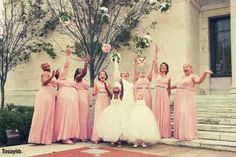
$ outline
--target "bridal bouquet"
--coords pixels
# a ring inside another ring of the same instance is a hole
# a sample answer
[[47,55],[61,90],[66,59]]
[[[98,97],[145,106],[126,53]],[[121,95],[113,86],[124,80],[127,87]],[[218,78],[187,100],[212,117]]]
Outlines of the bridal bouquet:
[[136,36],[134,39],[135,46],[136,50],[136,52],[138,55],[137,64],[141,66],[145,65],[146,63],[146,57],[141,55],[143,54],[143,53],[146,48],[149,48],[152,41],[152,39],[150,35],[148,34],[147,34],[143,36]]
[[111,56],[111,61],[115,62],[116,59],[118,63],[119,63],[121,59],[121,55],[117,52],[113,52]]
[[62,24],[62,25],[66,26],[70,24],[71,22],[71,15],[70,17],[69,13],[65,12],[61,12],[59,15],[60,24],[61,22]]

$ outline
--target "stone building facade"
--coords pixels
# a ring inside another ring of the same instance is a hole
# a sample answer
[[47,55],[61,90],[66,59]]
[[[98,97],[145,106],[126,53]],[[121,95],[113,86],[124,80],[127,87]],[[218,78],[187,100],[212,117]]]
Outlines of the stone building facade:
[[[167,62],[170,67],[169,75],[171,76],[173,85],[182,75],[182,65],[189,62],[193,67],[194,73],[199,74],[208,69],[212,69],[215,75],[208,77],[206,81],[198,87],[198,93],[204,95],[217,95],[236,94],[236,7],[236,0],[173,0],[173,6],[171,10],[165,13],[154,12],[143,18],[139,26],[134,32],[139,32],[153,21],[157,21],[157,28],[147,30],[151,35],[153,39],[152,45],[146,52],[148,63],[145,68],[148,69],[154,55],[155,44],[158,44],[160,48],[159,58],[158,59],[160,64],[163,61]],[[33,54],[31,58],[30,63],[18,66],[17,68],[10,72],[6,86],[7,102],[12,102],[18,104],[33,105],[35,95],[40,86],[40,76],[41,70],[39,65],[43,62],[48,62],[52,65],[52,69],[56,69],[61,68],[64,61],[64,56],[60,53],[66,46],[71,44],[70,39],[53,31],[46,39],[54,44],[59,56],[54,60],[47,55],[42,53],[38,54]],[[120,65],[120,69],[130,71],[132,79],[133,65],[133,58],[135,54],[128,47],[124,47],[119,50],[122,56],[122,60]],[[72,80],[74,70],[79,66],[83,66],[82,60],[72,60],[70,75]],[[112,65],[106,70],[112,75]],[[112,83],[112,76],[108,79]]]

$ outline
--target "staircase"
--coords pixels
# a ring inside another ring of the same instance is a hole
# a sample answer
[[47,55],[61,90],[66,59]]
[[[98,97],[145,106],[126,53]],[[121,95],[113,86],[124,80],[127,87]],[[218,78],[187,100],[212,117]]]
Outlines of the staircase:
[[[173,138],[167,139],[162,139],[160,142],[164,144],[195,147],[222,150],[232,151],[236,151],[236,97],[223,96],[213,95],[207,96],[197,96],[197,107],[198,125],[197,123],[198,129],[197,133],[198,135],[198,139],[191,141],[180,141]],[[172,121],[173,119],[173,105],[172,107]],[[172,130],[173,128],[173,121],[172,123]]]

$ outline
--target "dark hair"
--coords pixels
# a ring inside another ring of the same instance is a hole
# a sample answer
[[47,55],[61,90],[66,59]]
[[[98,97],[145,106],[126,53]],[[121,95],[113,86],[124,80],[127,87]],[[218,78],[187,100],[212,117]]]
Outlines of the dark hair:
[[49,71],[44,69],[44,68],[47,63],[49,66],[50,66],[46,61],[46,63],[42,63],[41,66],[40,66],[43,71]]
[[169,66],[166,62],[162,62],[160,65],[160,68],[162,64],[166,65],[166,69],[167,69],[165,74],[167,74],[169,71]]
[[105,78],[106,81],[108,79],[108,75],[106,71],[104,70],[103,70],[99,72],[98,74],[98,78],[99,82],[100,80],[99,76],[101,72],[104,72],[106,76],[106,80]]
[[80,68],[78,68],[75,70],[74,79],[75,80],[76,80],[76,76],[79,74],[81,73],[79,73],[80,69],[82,71],[84,70]]
[[58,80],[60,73],[60,69],[57,69],[55,72],[55,76],[56,80]]
[[128,71],[124,71],[120,73],[120,76],[121,78],[123,73],[127,73],[129,77],[129,72]]

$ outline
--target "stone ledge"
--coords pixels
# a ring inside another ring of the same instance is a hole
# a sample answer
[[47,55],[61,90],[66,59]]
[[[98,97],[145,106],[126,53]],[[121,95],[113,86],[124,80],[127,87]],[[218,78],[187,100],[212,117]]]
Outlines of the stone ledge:
[[161,139],[160,142],[162,144],[174,145],[179,146],[184,146],[200,148],[204,148],[217,150],[234,151],[236,152],[236,142],[221,141],[213,140],[208,140],[198,139],[191,141],[182,141],[172,138],[170,139]]

